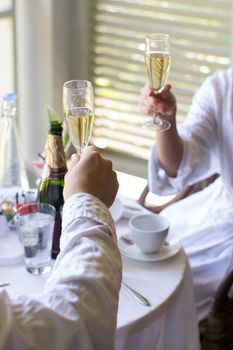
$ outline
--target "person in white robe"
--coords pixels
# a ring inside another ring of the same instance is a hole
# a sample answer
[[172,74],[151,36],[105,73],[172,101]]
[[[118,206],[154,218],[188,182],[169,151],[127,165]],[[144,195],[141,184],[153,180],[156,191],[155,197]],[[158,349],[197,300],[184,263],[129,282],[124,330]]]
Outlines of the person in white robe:
[[116,242],[116,235],[113,221],[108,209],[114,201],[118,188],[116,173],[112,169],[111,161],[103,159],[95,149],[90,146],[84,150],[80,160],[76,154],[73,159],[69,170],[65,177],[63,219],[63,225],[60,245],[61,251],[56,260],[53,270],[46,283],[43,293],[37,297],[25,295],[10,298],[6,290],[2,289],[0,293],[0,349],[9,350],[48,349],[53,350],[109,350],[114,349],[114,343],[119,292],[121,281],[122,269],[121,258]]
[[151,115],[157,110],[162,117],[170,121],[171,127],[168,131],[156,133],[156,141],[152,147],[148,165],[148,176],[149,190],[161,196],[175,194],[187,187],[216,173],[220,176],[210,185],[201,191],[187,197],[163,210],[160,214],[167,216],[170,221],[171,232],[180,237],[191,267],[193,278],[198,316],[199,320],[205,318],[208,312],[216,290],[223,277],[233,268],[233,132],[233,68],[222,71],[219,71],[207,78],[195,95],[187,117],[183,123],[176,125],[176,113],[177,106],[175,97],[171,92],[171,87],[168,83],[159,95],[155,95],[148,85],[142,88],[140,102],[141,110],[145,113]]

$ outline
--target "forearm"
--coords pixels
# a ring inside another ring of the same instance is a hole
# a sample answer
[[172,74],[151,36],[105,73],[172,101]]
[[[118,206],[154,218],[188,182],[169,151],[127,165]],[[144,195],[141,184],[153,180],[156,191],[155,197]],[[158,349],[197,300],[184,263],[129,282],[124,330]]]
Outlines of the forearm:
[[175,125],[172,125],[170,129],[164,132],[157,132],[156,138],[156,142],[155,147],[157,148],[157,152],[159,160],[161,166],[169,177],[176,177],[178,169],[182,159],[183,153],[183,143],[177,132],[177,129]]
[[55,268],[60,273],[54,275],[47,284],[43,298],[43,302],[56,312],[61,320],[64,330],[66,327],[66,336],[65,345],[75,332],[81,341],[92,343],[94,349],[113,349],[114,343],[117,310],[118,304],[118,295],[120,287],[121,277],[121,265],[119,252],[114,241],[106,234],[103,226],[97,227],[85,230],[77,242],[70,242],[71,244],[66,251],[64,256],[56,264]]
[[[58,257],[54,267],[55,273],[47,284],[46,288],[46,292],[50,294],[52,299],[54,293],[58,295],[58,304],[60,295],[61,301],[61,314],[65,316],[66,304],[72,309],[73,317],[77,316],[77,322],[76,327],[81,329],[81,334],[85,334],[86,339],[89,339],[96,349],[111,349],[114,344],[114,339],[118,301],[118,295],[120,287],[121,277],[121,260],[119,251],[116,242],[115,229],[109,212],[106,212],[106,207],[98,201],[96,197],[84,195],[85,202],[80,194],[78,201],[75,197],[69,201],[68,210],[66,202],[61,243],[61,253]],[[63,296],[63,284],[69,297],[66,294],[66,300],[62,300]],[[107,333],[108,337],[100,336]]]
[[160,166],[165,170],[167,176],[172,177],[176,177],[178,169],[182,159],[183,151],[183,145],[182,141],[177,132],[176,123],[176,112],[177,112],[175,96],[170,91],[171,87],[168,83],[164,88],[160,94],[155,94],[151,89],[146,86],[142,89],[142,93],[140,101],[140,106],[142,111],[146,114],[153,114],[154,116],[155,111],[162,118],[169,122],[171,125],[170,129],[163,132],[159,130],[156,134],[156,148]]

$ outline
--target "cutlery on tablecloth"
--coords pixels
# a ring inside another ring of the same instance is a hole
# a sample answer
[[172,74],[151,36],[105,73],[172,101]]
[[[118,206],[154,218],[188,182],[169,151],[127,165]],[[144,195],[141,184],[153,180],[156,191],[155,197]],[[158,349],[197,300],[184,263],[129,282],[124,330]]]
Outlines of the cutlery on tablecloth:
[[128,244],[133,245],[134,243],[133,239],[131,238],[129,234],[123,234],[123,236],[122,234],[120,238],[121,238],[124,242]]
[[2,287],[10,285],[11,284],[7,281],[1,281],[0,279],[0,287]]
[[130,287],[122,281],[121,285],[125,291],[129,293],[129,295],[133,296],[138,302],[146,306],[151,306],[150,302],[143,296],[135,290],[134,289]]

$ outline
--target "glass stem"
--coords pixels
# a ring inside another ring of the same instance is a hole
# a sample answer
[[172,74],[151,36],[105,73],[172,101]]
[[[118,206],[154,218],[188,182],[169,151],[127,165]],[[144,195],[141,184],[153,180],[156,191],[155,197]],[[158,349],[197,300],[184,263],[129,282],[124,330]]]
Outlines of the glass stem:
[[155,115],[154,115],[153,119],[153,123],[158,125],[162,125],[163,123],[163,122],[159,115],[157,114]]

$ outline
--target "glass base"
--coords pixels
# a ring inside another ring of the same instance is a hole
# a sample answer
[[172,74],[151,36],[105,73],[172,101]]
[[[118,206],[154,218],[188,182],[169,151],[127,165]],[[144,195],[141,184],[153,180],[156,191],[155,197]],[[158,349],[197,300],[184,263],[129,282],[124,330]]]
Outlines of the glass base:
[[143,128],[149,128],[156,131],[163,132],[169,130],[171,126],[171,124],[167,121],[157,116],[156,115],[153,119],[143,124]]
[[33,266],[26,266],[26,270],[30,273],[34,275],[42,275],[46,274],[50,272],[52,268],[52,265],[46,265],[44,266],[37,266],[39,267]]

